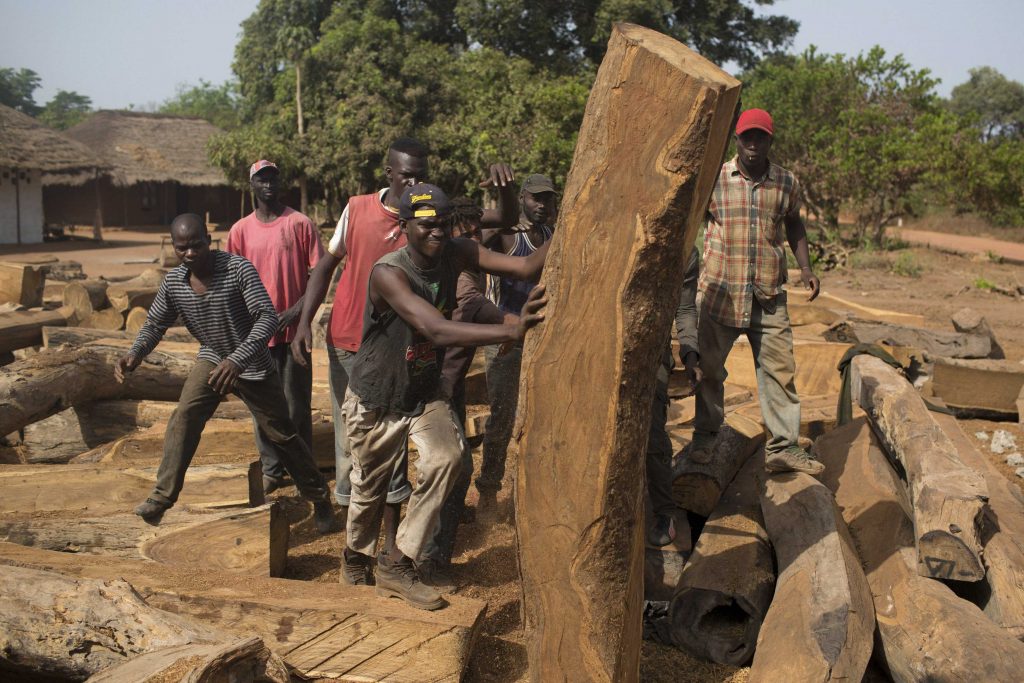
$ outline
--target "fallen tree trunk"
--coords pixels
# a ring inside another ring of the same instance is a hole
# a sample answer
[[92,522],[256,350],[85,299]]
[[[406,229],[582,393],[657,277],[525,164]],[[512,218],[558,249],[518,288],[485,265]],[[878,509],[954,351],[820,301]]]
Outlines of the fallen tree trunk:
[[112,308],[107,308],[98,311],[94,311],[80,323],[82,327],[93,329],[108,331],[122,330],[124,328],[125,318],[123,313]]
[[132,308],[137,306],[147,308],[151,305],[154,299],[165,274],[161,269],[148,269],[136,278],[122,282],[112,283],[107,290],[107,297],[112,308],[120,313],[125,314]]
[[670,608],[673,642],[682,649],[697,657],[732,666],[745,666],[752,658],[760,629],[772,598],[775,584],[774,560],[760,509],[760,491],[764,462],[763,451],[750,458],[728,487],[705,526],[684,569]]
[[229,681],[241,683],[290,683],[291,677],[283,661],[271,652],[259,637],[249,637],[226,643],[180,645],[145,653],[120,664],[104,670],[88,679],[87,683],[136,683],[140,681],[175,680],[202,683],[218,681]]
[[695,463],[688,458],[689,449],[684,449],[673,469],[673,498],[679,507],[705,517],[711,515],[723,492],[746,461],[765,442],[765,433],[760,423],[736,413],[731,413],[727,417],[715,441],[711,460],[707,463]]
[[95,311],[105,308],[108,303],[106,293],[109,284],[106,280],[97,279],[93,280],[83,280],[70,282],[65,285],[62,295],[63,304],[74,308],[78,314],[79,319],[85,319]]
[[12,303],[28,308],[41,306],[45,284],[46,274],[48,269],[46,265],[25,263],[10,261],[1,261],[0,266],[0,303]]
[[872,653],[875,624],[872,595],[848,530],[829,489],[807,474],[793,473],[767,477],[760,502],[766,527],[778,560],[779,574],[775,593],[758,638],[749,680],[753,683],[781,681],[861,681]]
[[830,327],[824,335],[827,341],[854,344],[860,343],[883,344],[890,346],[900,346],[918,349],[931,357],[972,358],[987,358],[991,351],[991,341],[988,336],[980,334],[967,334],[956,332],[938,331],[858,319],[849,319],[837,323]]
[[[643,462],[656,369],[671,329],[685,258],[691,249],[723,158],[739,93],[739,82],[678,42],[656,32],[626,24],[616,24],[588,102],[543,278],[550,298],[546,323],[526,337],[516,433],[519,455],[515,498],[529,674],[533,681],[636,681],[639,675],[643,560],[642,519]],[[628,197],[630,201],[594,201],[599,197]],[[566,380],[573,375],[587,378],[583,385]]]
[[123,384],[118,384],[114,377],[114,367],[118,360],[132,346],[129,341],[101,340],[77,349],[50,350],[0,368],[0,433],[8,434],[74,405],[100,399],[125,398],[167,400],[177,399],[199,348],[194,345],[164,343],[148,356]]
[[140,307],[133,307],[128,313],[125,318],[125,329],[128,334],[132,335],[136,335],[145,323],[147,319],[148,315],[147,309]]
[[67,307],[58,309],[49,311],[14,311],[6,313],[0,313],[0,353],[4,353],[33,346],[43,345],[43,328],[48,326],[55,327],[78,323],[74,309]]
[[[125,331],[102,330],[71,326],[67,327],[57,327],[43,326],[42,331],[42,345],[47,348],[57,347],[63,345],[81,346],[102,339],[122,339],[134,341],[136,335]],[[195,344],[197,340],[191,335],[185,327],[170,327],[166,332],[160,344],[171,342]]]
[[864,420],[855,420],[819,439],[815,446],[816,455],[827,466],[821,480],[832,489],[859,550],[874,602],[877,621],[878,645],[876,653],[897,683],[944,681],[1016,681],[1024,667],[1024,646],[987,618],[977,607],[955,595],[944,583],[919,576],[913,524],[903,503],[904,489]]
[[859,355],[851,363],[852,396],[870,416],[889,452],[898,460],[906,474],[913,511],[920,574],[934,578],[977,581],[984,577],[980,524],[988,494],[984,479],[961,461],[954,445],[938,426],[915,389],[894,369],[882,361],[869,355]]
[[970,360],[946,358],[936,358],[933,366],[932,387],[933,393],[939,397],[960,416],[1003,417],[1018,417],[1017,399],[1024,388],[1024,365],[1015,361],[984,359]]
[[966,465],[984,477],[990,497],[986,508],[984,529],[985,541],[983,560],[987,569],[984,581],[974,585],[966,592],[972,600],[981,607],[987,616],[1019,640],[1024,640],[1024,504],[1019,489],[1006,478],[985,454],[981,453],[952,416],[935,414],[936,421],[956,447],[961,458]]

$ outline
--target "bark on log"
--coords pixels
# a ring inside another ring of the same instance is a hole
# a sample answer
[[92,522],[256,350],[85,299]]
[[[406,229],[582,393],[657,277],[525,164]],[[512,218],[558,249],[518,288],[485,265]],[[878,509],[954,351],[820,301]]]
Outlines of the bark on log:
[[41,306],[47,270],[47,266],[44,265],[5,261],[0,263],[0,304],[8,302],[29,308]]
[[855,420],[817,440],[815,454],[827,466],[821,480],[835,492],[837,502],[859,550],[875,605],[878,639],[877,656],[883,660],[896,683],[921,683],[935,681],[1017,681],[1024,666],[1024,646],[987,618],[976,606],[956,596],[946,584],[919,576],[914,527],[904,502],[905,488],[887,460],[865,420]]
[[935,419],[946,435],[950,437],[964,463],[984,477],[990,496],[985,516],[984,532],[985,542],[983,560],[987,569],[984,581],[974,585],[965,593],[981,607],[987,616],[1006,630],[1017,639],[1024,640],[1024,504],[1019,489],[1006,478],[985,454],[981,453],[952,416],[935,413]]
[[56,310],[46,311],[14,311],[6,313],[0,313],[0,354],[20,349],[43,344],[43,329],[48,326],[55,327],[60,327],[78,322],[73,308],[64,307]]
[[965,307],[956,312],[951,320],[955,330],[962,333],[983,335],[989,337],[992,347],[989,357],[995,359],[1005,359],[1005,352],[997,340],[985,318],[980,314],[969,307]]
[[290,683],[291,677],[284,662],[270,651],[260,637],[249,637],[226,643],[181,645],[148,652],[104,670],[88,679],[87,683],[132,683],[171,680],[192,683],[218,683],[225,680],[234,683]]
[[616,24],[588,102],[560,212],[560,219],[543,277],[550,297],[546,323],[526,338],[516,436],[520,454],[515,499],[525,615],[525,637],[532,681],[635,681],[639,674],[643,556],[642,525],[642,467],[656,367],[670,331],[686,255],[691,249],[722,161],[739,95],[739,82],[678,42],[634,25]]
[[109,283],[105,280],[98,279],[94,280],[84,280],[66,283],[62,293],[62,300],[65,305],[73,307],[76,311],[80,319],[85,319],[94,311],[105,308],[108,304],[106,293]]
[[[103,339],[115,339],[134,340],[136,335],[126,331],[114,330],[100,330],[74,326],[64,327],[57,327],[43,326],[42,331],[42,345],[47,348],[53,348],[62,345],[82,346],[91,342]],[[186,327],[170,327],[160,343],[172,342],[193,344],[198,342],[188,331]]]
[[705,464],[695,463],[688,458],[689,449],[684,449],[673,469],[673,497],[677,506],[705,517],[711,515],[724,491],[747,460],[765,442],[765,433],[760,423],[736,413],[731,413],[727,417],[716,440],[711,461]]
[[136,335],[147,320],[148,314],[147,309],[140,307],[133,307],[128,313],[125,318],[125,331],[131,335]]
[[852,396],[870,416],[884,443],[905,471],[913,510],[920,574],[934,578],[977,581],[985,577],[981,556],[982,545],[980,527],[988,491],[983,479],[961,461],[954,445],[938,426],[915,389],[894,369],[879,359],[866,355],[854,357],[851,366]]
[[697,657],[732,666],[745,666],[751,659],[761,626],[773,595],[776,577],[770,541],[765,530],[760,504],[764,459],[762,451],[750,458],[725,492],[705,526],[683,571],[678,589],[672,601],[670,614],[673,642],[682,649]]
[[958,416],[1007,417],[1018,417],[1017,399],[1024,387],[1024,365],[1014,361],[987,359],[968,360],[964,359],[939,358],[934,361],[932,380],[932,391],[948,406],[954,409]]
[[111,284],[106,292],[112,308],[122,314],[126,313],[132,308],[138,306],[148,309],[155,297],[164,276],[164,271],[156,269],[148,269],[134,279]]
[[162,343],[121,385],[114,378],[113,369],[118,360],[130,347],[130,342],[118,340],[101,340],[77,349],[48,350],[26,359],[0,367],[0,434],[8,434],[74,405],[101,399],[126,398],[176,401],[199,348],[194,345]]
[[125,317],[123,313],[113,308],[107,308],[98,311],[94,311],[80,323],[82,327],[93,329],[108,331],[115,331],[124,329]]
[[766,527],[778,560],[779,574],[774,596],[759,635],[749,679],[753,683],[783,681],[861,681],[872,653],[875,624],[872,595],[848,530],[830,490],[806,473],[769,476],[765,482],[761,503]]
[[930,357],[973,358],[987,358],[992,350],[990,337],[980,334],[967,334],[956,332],[938,331],[858,319],[851,319],[835,323],[824,335],[827,341],[854,344],[861,343],[884,344],[890,346],[901,346],[919,349]]

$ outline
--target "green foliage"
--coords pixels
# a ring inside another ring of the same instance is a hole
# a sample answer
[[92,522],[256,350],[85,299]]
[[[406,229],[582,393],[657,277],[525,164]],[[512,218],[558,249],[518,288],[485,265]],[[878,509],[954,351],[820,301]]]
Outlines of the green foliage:
[[86,118],[93,108],[91,98],[72,91],[59,90],[51,100],[47,103],[38,116],[39,120],[51,127],[60,130],[65,130],[79,123]]
[[1009,79],[992,67],[984,66],[970,70],[970,77],[968,81],[953,88],[949,103],[950,110],[961,116],[970,118],[980,130],[982,139],[987,141],[996,138],[1024,138],[1024,84]]
[[982,277],[978,277],[973,283],[975,288],[981,290],[990,291],[995,289],[996,285],[992,282]]
[[12,68],[0,68],[0,103],[34,117],[43,109],[37,105],[34,99],[34,92],[41,86],[41,80],[37,73],[32,70],[23,68],[16,70]]
[[188,86],[183,84],[178,86],[175,96],[166,100],[159,108],[158,112],[183,116],[195,116],[206,120],[224,130],[231,130],[239,125],[240,107],[235,84],[231,82],[226,82],[218,86],[201,79],[198,85]]
[[913,253],[908,251],[902,251],[892,263],[891,270],[894,274],[905,277],[915,278],[919,278],[923,272],[923,268],[917,261]]

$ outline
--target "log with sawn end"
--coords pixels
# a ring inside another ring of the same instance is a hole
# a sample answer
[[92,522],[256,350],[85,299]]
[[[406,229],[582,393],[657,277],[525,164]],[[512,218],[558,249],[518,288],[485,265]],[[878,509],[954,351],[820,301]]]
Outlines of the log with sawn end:
[[12,261],[0,261],[0,303],[11,303],[28,308],[38,307],[42,305],[45,282],[48,267],[44,264],[37,264]]
[[825,333],[825,339],[831,342],[839,342],[851,344],[866,343],[915,348],[923,352],[930,358],[940,357],[963,358],[987,358],[991,351],[991,341],[988,336],[981,334],[967,334],[958,332],[938,331],[853,318],[835,323]]
[[753,683],[781,681],[862,681],[872,652],[875,623],[872,595],[846,524],[837,508],[832,492],[814,478],[804,473],[772,474],[765,479],[761,502],[766,529],[776,553],[779,571],[775,592],[758,638],[749,680]]
[[157,269],[148,269],[137,277],[126,281],[111,283],[107,290],[107,297],[112,308],[120,313],[125,314],[132,308],[137,306],[147,308],[152,304],[164,276],[164,271]]
[[0,314],[0,353],[4,353],[27,347],[43,345],[43,330],[47,327],[57,328],[79,323],[74,310],[68,306],[53,310],[13,311]]
[[727,488],[707,522],[684,569],[670,609],[673,643],[694,656],[733,666],[745,666],[751,659],[761,626],[772,598],[776,578],[771,545],[765,530],[760,504],[760,480],[764,475],[764,458],[761,450],[749,459]]
[[[42,331],[42,346],[52,348],[64,345],[80,346],[95,341],[105,339],[115,339],[134,340],[136,335],[125,330],[103,330],[72,326],[59,327],[43,326]],[[162,338],[161,344],[166,342],[189,343],[197,343],[196,339],[191,335],[185,327],[177,326],[168,328]]]
[[906,475],[913,512],[920,574],[934,578],[974,581],[983,579],[981,524],[988,492],[983,478],[963,463],[951,441],[938,426],[914,387],[894,369],[881,360],[868,355],[859,355],[851,361],[851,396],[867,412],[888,450],[900,464]]
[[124,383],[119,385],[114,376],[114,368],[120,357],[130,349],[131,342],[126,340],[103,339],[75,349],[51,349],[0,368],[0,433],[8,434],[74,405],[101,399],[125,398],[167,400],[177,400],[185,380],[194,363],[198,344],[163,343],[143,360],[137,369],[128,375]]
[[73,281],[66,284],[62,291],[62,303],[75,309],[80,320],[84,320],[95,311],[105,308],[108,303],[106,293],[109,283],[102,279]]
[[81,321],[80,325],[86,328],[100,330],[116,331],[124,329],[125,318],[123,313],[112,308],[108,308],[94,311]]
[[875,605],[878,644],[875,651],[897,683],[922,683],[934,681],[1017,681],[1024,670],[1024,645],[989,619],[976,606],[958,597],[946,584],[919,576],[914,527],[904,502],[905,490],[865,420],[857,419],[819,438],[814,447],[817,457],[827,466],[821,480],[835,492],[836,499],[858,548]]
[[516,438],[519,452],[515,501],[529,674],[533,681],[636,681],[639,675],[643,559],[642,520],[643,463],[656,370],[671,333],[671,314],[677,307],[681,278],[724,156],[739,95],[739,82],[676,40],[641,27],[617,23],[589,97],[542,282],[550,296],[545,322],[525,338]]
[[932,391],[938,397],[960,417],[1019,418],[1017,400],[1024,388],[1024,365],[1016,361],[989,359],[968,359],[936,358],[933,366]]
[[136,306],[132,308],[125,317],[125,329],[128,334],[133,335],[137,334],[147,320],[148,314],[148,309]]
[[714,442],[712,457],[708,463],[695,463],[688,457],[689,449],[684,449],[673,468],[673,498],[679,507],[705,517],[711,515],[724,491],[747,460],[765,441],[765,432],[759,423],[738,413],[739,409],[728,415]]

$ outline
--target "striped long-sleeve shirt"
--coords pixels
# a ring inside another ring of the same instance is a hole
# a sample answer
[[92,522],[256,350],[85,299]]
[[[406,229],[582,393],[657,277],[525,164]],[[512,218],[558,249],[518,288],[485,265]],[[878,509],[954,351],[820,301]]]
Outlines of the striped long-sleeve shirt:
[[202,344],[197,358],[216,363],[228,358],[242,369],[241,379],[262,381],[274,367],[268,351],[268,342],[277,330],[278,318],[270,298],[254,266],[246,258],[221,251],[213,251],[213,276],[206,293],[201,296],[195,293],[189,282],[190,271],[182,264],[167,274],[149,311],[146,322],[141,329],[129,353],[141,359],[150,353],[160,341],[166,331],[180,316],[188,330]]

